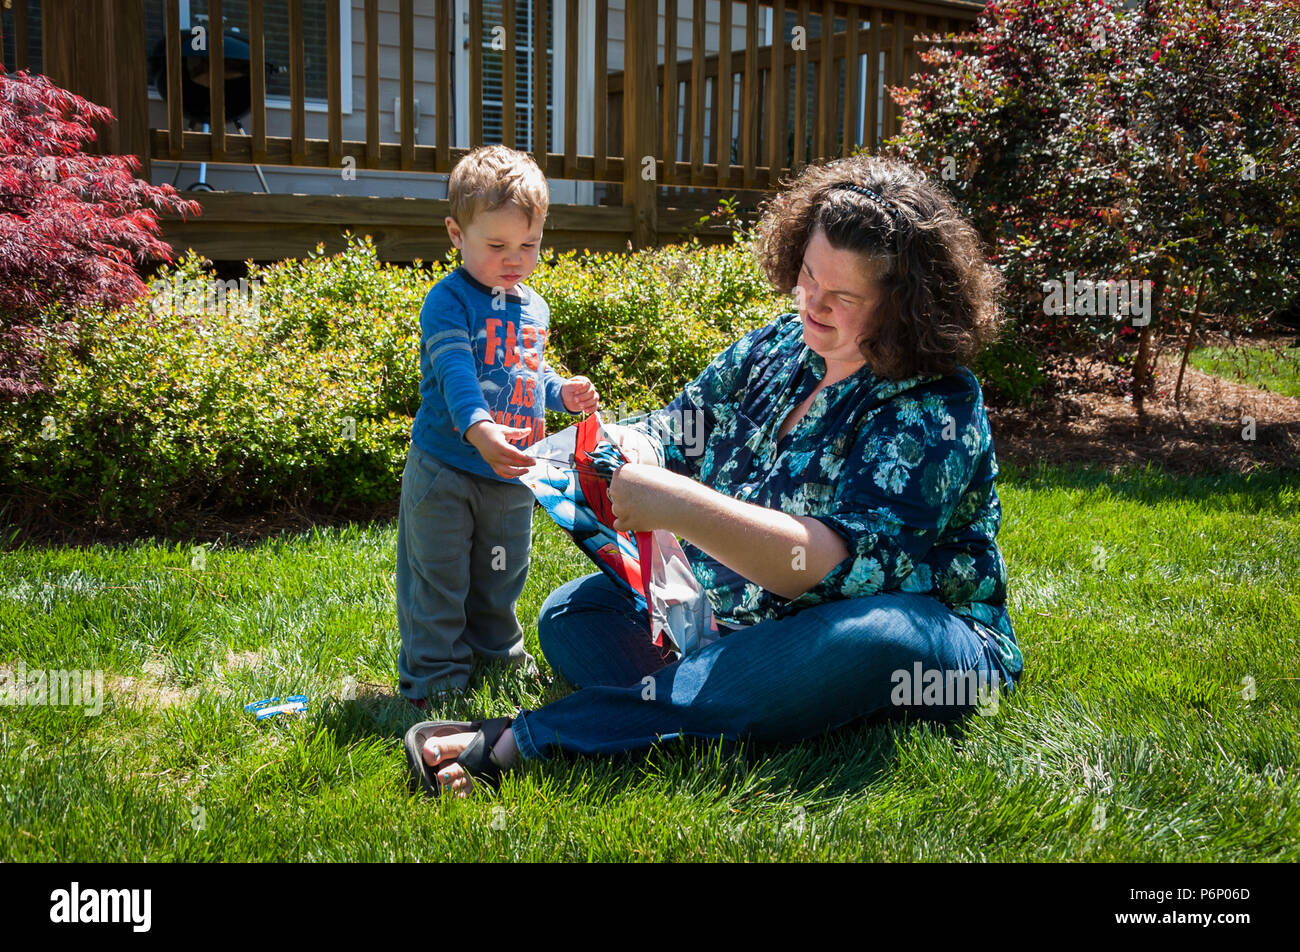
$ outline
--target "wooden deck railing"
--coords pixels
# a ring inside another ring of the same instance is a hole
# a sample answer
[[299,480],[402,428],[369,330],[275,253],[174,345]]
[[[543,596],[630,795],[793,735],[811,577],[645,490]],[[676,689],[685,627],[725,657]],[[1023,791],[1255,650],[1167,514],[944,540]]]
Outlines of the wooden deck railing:
[[[860,145],[872,150],[900,127],[899,111],[883,87],[901,85],[920,67],[921,36],[963,30],[973,23],[983,4],[961,0],[720,0],[626,0],[623,11],[623,70],[609,71],[610,15],[608,0],[592,0],[595,44],[580,48],[578,0],[534,0],[532,36],[545,36],[549,9],[564,3],[565,29],[554,31],[552,56],[544,43],[534,43],[531,62],[533,118],[548,114],[546,71],[565,69],[564,96],[548,105],[563,122],[562,141],[549,142],[546,121],[531,121],[530,142],[520,142],[515,56],[502,55],[501,140],[531,152],[549,178],[621,184],[623,205],[632,211],[632,239],[637,246],[655,243],[660,187],[720,190],[771,190],[782,176],[813,161],[848,154]],[[415,142],[415,2],[397,0],[400,122],[392,142],[380,131],[379,0],[359,0],[363,36],[364,140],[345,139],[341,95],[343,63],[339,4],[326,2],[327,138],[307,138],[303,0],[288,0],[289,135],[268,134],[263,0],[248,0],[252,103],[249,135],[227,133],[222,29],[208,30],[211,132],[191,132],[182,125],[180,0],[164,0],[167,53],[167,127],[147,129],[142,141],[124,140],[121,148],[149,159],[333,168],[352,162],[356,169],[447,173],[468,150],[485,142],[483,111],[471,105],[467,141],[454,141],[451,112],[453,12],[452,0],[421,0],[421,12],[433,9],[433,144]],[[111,30],[144,32],[141,0],[45,0],[45,9],[103,7]],[[467,106],[483,87],[485,43],[469,42]],[[781,42],[760,44],[759,22],[768,11],[782,32]],[[591,151],[579,152],[578,110],[591,110]],[[147,110],[146,89],[118,83],[119,113],[127,96],[139,96],[131,111]],[[482,5],[470,3],[469,34],[485,38]],[[580,95],[576,77],[580,63],[593,69],[592,96]],[[503,23],[516,26],[522,5],[503,0]],[[222,0],[208,0],[209,24],[222,24]],[[11,19],[21,47],[26,24],[17,3]],[[61,44],[50,22],[44,32],[44,49]],[[662,61],[659,46],[661,22],[680,24],[664,32]],[[787,11],[795,16],[794,30],[783,29]],[[112,35],[95,41],[114,47]]]
[[[845,29],[834,32],[829,46],[820,36],[808,39],[800,71],[798,55],[785,44],[759,46],[754,38],[758,0],[747,0],[746,47],[733,51],[725,40],[715,54],[703,50],[703,32],[697,19],[690,59],[677,60],[670,33],[664,60],[676,66],[656,65],[655,84],[661,119],[656,147],[658,184],[727,189],[772,189],[778,176],[812,161],[850,154],[861,145],[872,151],[901,128],[898,108],[880,85],[904,85],[910,75],[926,67],[916,55],[926,44],[917,37],[952,32],[973,21],[952,13],[900,15],[904,9],[936,8],[935,4],[821,3],[816,12],[824,20],[844,20]],[[623,72],[608,76],[610,134],[621,137]],[[767,3],[777,19],[787,9],[798,14],[797,24],[809,32],[811,2],[788,4],[779,1]],[[739,86],[741,115],[738,134],[730,104]],[[687,121],[678,122],[676,106],[683,95],[688,108]],[[669,18],[674,17],[679,0],[665,0]],[[795,87],[792,120],[786,96],[791,85]],[[665,72],[671,72],[671,95],[664,97]],[[866,96],[860,99],[858,86],[865,75]],[[811,91],[816,104],[810,111],[805,104]],[[729,61],[730,68],[719,75],[719,62]],[[783,74],[787,81],[775,84],[771,77]],[[711,128],[705,129],[705,112],[712,116]],[[732,168],[732,152],[739,158],[739,168]],[[894,22],[884,19],[893,6]],[[678,147],[688,158],[677,161]]]

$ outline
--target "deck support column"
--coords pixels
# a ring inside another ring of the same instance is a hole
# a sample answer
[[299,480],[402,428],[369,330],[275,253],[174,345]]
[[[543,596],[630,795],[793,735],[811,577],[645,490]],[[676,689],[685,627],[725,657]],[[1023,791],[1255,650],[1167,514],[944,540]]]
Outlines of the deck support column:
[[52,83],[112,110],[117,120],[109,124],[95,124],[100,137],[85,148],[95,154],[134,154],[141,160],[137,175],[148,182],[151,178],[150,145],[148,122],[148,91],[143,0],[42,0],[42,45],[44,73]]
[[624,163],[623,204],[633,209],[632,242],[634,248],[654,247],[658,242],[657,201],[658,171],[662,157],[657,155],[656,99],[657,71],[655,39],[658,27],[657,4],[638,1],[625,3],[625,37],[641,38],[641,42],[626,42],[625,47],[625,65],[623,89],[623,147]]

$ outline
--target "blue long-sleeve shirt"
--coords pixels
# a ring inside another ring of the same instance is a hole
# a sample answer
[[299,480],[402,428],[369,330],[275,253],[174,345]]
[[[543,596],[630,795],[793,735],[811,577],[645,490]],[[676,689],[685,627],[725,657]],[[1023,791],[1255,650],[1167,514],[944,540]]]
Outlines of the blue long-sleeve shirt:
[[496,294],[460,267],[443,277],[427,294],[420,313],[421,339],[421,403],[412,426],[411,442],[441,461],[461,470],[508,482],[495,474],[473,445],[463,438],[469,427],[483,420],[532,431],[529,437],[514,444],[523,448],[545,437],[544,409],[568,412],[560,396],[564,380],[545,363],[544,350],[549,330],[549,309],[542,297],[521,284],[511,293]]

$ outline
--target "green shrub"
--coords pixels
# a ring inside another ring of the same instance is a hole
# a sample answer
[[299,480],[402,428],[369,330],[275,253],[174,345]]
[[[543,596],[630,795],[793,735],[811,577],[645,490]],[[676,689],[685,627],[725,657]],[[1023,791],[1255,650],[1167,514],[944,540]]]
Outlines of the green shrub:
[[1012,339],[1002,339],[991,344],[979,355],[971,369],[979,380],[990,402],[1007,402],[1022,406],[1032,404],[1036,391],[1047,381],[1040,358],[1032,349]]
[[594,381],[611,416],[623,405],[632,412],[663,407],[720,352],[746,332],[767,323],[788,306],[788,301],[773,291],[760,274],[747,245],[705,246],[694,242],[627,254],[590,254],[580,258],[571,252],[559,256],[553,264],[539,267],[529,282],[548,302],[551,313],[552,364],[563,372],[585,375]]
[[246,288],[262,287],[260,297],[217,304],[213,275],[193,253],[157,276],[152,294],[118,310],[88,315],[81,353],[61,356],[52,370],[53,390],[21,405],[0,406],[0,445],[9,490],[44,496],[71,517],[160,523],[182,509],[250,507],[300,500],[368,502],[391,498],[397,491],[412,416],[418,405],[418,309],[434,277],[428,269],[379,266],[371,242],[353,240],[342,254],[251,269]]
[[[418,314],[427,291],[455,262],[409,268],[380,264],[370,239],[350,238],[343,253],[249,268],[246,297],[221,284],[194,253],[158,273],[150,295],[120,309],[84,313],[84,347],[58,356],[51,367],[52,390],[21,404],[0,405],[0,490],[56,506],[66,521],[94,519],[167,528],[179,513],[196,509],[247,509],[297,503],[368,503],[396,498],[419,397]],[[662,407],[717,353],[745,331],[768,321],[782,306],[760,278],[745,249],[684,246],[629,255],[562,255],[537,269],[530,282],[552,306],[551,362],[561,372],[586,374],[596,382],[610,411]],[[571,423],[571,416],[551,414],[552,429]]]
[[[1300,0],[1146,0],[1136,9],[1113,0],[1002,0],[985,4],[967,42],[938,43],[920,57],[934,67],[896,97],[904,109],[903,130],[884,148],[934,174],[969,213],[1007,279],[1007,309],[1021,341],[1041,351],[1123,355],[1131,373],[1134,409],[1142,413],[1144,394],[1153,389],[1157,337],[1177,327],[1180,309],[1190,309],[1198,275],[1206,275],[1204,308],[1208,313],[1257,314],[1287,306],[1294,288],[1300,247],[1300,69]],[[1045,283],[1067,277],[1150,281],[1149,313],[1128,325],[1131,314],[1101,314],[1048,307]]]
[[[419,398],[418,315],[427,291],[456,261],[406,267],[380,265],[370,239],[350,238],[343,253],[249,268],[248,299],[219,287],[203,260],[192,253],[157,276],[150,295],[122,308],[83,314],[84,346],[59,355],[51,366],[52,390],[21,404],[0,404],[0,492],[56,507],[65,521],[99,520],[171,531],[179,515],[199,509],[232,511],[300,504],[372,503],[396,498]],[[551,306],[550,364],[563,375],[584,374],[597,383],[607,418],[663,407],[727,345],[792,306],[763,280],[746,243],[706,247],[694,242],[628,254],[562,254],[538,267],[529,282]],[[975,370],[998,392],[1016,400],[1039,382],[1038,368],[1021,348],[1005,345]],[[547,422],[552,432],[572,422],[572,416],[552,413]]]

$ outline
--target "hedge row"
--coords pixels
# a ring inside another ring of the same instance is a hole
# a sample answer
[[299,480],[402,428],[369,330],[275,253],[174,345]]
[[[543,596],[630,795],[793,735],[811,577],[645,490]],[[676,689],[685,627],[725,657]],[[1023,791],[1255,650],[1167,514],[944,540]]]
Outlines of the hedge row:
[[[418,313],[426,292],[455,262],[403,267],[380,264],[369,238],[351,238],[343,253],[252,268],[243,288],[219,285],[200,257],[191,254],[157,275],[149,295],[122,309],[81,315],[79,345],[48,357],[52,392],[18,404],[0,405],[0,492],[55,505],[67,520],[90,519],[167,527],[176,515],[196,509],[246,509],[298,503],[366,503],[395,498],[419,399]],[[552,362],[571,373],[584,373],[598,383],[606,406],[646,409],[662,405],[716,353],[744,331],[770,320],[782,304],[761,281],[741,247],[680,247],[631,254],[567,254],[539,267],[530,280],[552,308]]]
[[[419,396],[418,313],[426,292],[456,261],[410,267],[381,264],[369,239],[352,237],[342,253],[251,268],[244,287],[220,286],[202,259],[192,254],[157,275],[149,295],[122,309],[83,314],[79,345],[48,357],[53,391],[20,404],[0,405],[0,490],[25,502],[45,501],[71,519],[166,527],[187,511],[249,509],[291,504],[371,503],[396,498]],[[661,408],[725,346],[789,306],[761,277],[745,243],[724,246],[679,245],[629,254],[564,254],[538,268],[529,281],[551,305],[551,360],[562,372],[587,374],[596,384],[610,413]],[[982,372],[1013,393],[1038,371],[1009,343]],[[552,430],[570,419],[552,413]]]

